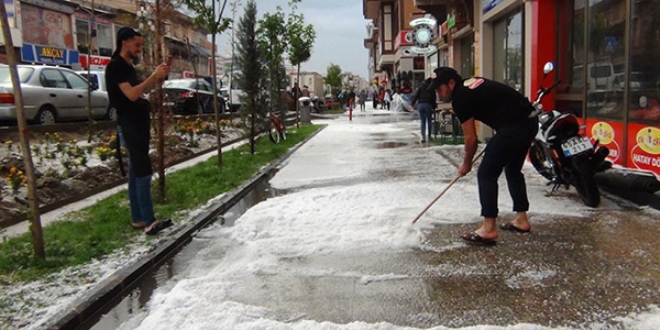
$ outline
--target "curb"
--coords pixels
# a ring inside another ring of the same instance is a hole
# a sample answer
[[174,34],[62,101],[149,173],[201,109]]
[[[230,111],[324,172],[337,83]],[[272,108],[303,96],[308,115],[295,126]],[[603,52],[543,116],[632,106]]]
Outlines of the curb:
[[271,164],[263,168],[249,180],[233,190],[229,192],[213,205],[209,206],[207,210],[197,215],[186,224],[169,235],[150,252],[146,253],[140,260],[133,264],[128,265],[118,270],[106,279],[97,284],[84,299],[77,299],[64,310],[45,322],[45,329],[75,329],[85,324],[95,316],[99,316],[100,311],[112,303],[115,298],[132,289],[134,284],[145,274],[161,265],[182,248],[192,239],[192,235],[212,223],[221,214],[226,212],[245,196],[259,181],[272,177],[277,168],[281,165],[296,151],[320,132],[327,126],[323,125],[321,128],[293,147],[284,155]]

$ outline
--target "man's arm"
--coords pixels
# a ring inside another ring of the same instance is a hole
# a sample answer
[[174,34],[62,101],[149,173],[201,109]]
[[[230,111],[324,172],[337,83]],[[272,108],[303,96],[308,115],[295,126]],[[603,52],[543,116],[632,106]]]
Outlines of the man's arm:
[[472,168],[472,163],[477,149],[478,143],[476,132],[475,118],[470,118],[461,125],[464,135],[464,146],[465,152],[464,159],[462,164],[459,168],[459,176],[463,176],[470,172]]
[[130,82],[124,82],[119,84],[120,89],[129,100],[133,102],[142,96],[147,89],[159,80],[164,78],[169,72],[169,67],[164,64],[160,64],[156,69],[150,76],[141,83],[135,86],[131,86]]

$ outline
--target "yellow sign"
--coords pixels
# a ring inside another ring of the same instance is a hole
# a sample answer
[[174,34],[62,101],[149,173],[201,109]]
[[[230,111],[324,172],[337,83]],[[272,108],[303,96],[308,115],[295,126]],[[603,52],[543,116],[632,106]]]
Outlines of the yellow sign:
[[615,133],[613,127],[609,124],[605,122],[597,122],[592,128],[591,136],[599,140],[600,144],[605,145],[611,143],[614,139]]
[[64,50],[55,48],[45,47],[41,49],[41,55],[42,57],[55,58],[64,58]]
[[637,143],[641,149],[650,154],[656,155],[660,153],[660,129],[653,127],[647,127],[638,131],[636,138]]

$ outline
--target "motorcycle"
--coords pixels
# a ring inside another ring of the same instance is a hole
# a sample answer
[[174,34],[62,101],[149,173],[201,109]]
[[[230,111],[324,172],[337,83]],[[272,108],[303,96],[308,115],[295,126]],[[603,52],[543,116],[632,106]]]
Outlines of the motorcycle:
[[[530,118],[538,115],[539,125],[539,130],[535,139],[530,147],[529,156],[531,163],[540,174],[549,180],[548,185],[553,185],[552,193],[562,186],[568,189],[571,185],[575,187],[585,205],[596,208],[600,203],[600,193],[594,175],[598,172],[611,167],[611,163],[605,160],[609,153],[608,147],[599,146],[599,141],[591,139],[581,134],[584,127],[580,125],[577,116],[570,112],[561,112],[556,110],[544,111],[541,102],[542,98],[558,85],[561,81],[558,81],[548,88],[544,88],[542,83],[537,95],[537,99],[532,104],[535,110],[530,114]],[[547,62],[543,70],[543,81],[554,69],[553,62]]]

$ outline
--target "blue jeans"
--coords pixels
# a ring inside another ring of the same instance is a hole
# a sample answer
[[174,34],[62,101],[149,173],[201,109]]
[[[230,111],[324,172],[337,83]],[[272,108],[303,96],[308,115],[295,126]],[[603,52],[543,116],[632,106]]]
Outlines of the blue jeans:
[[[421,136],[423,140],[427,135],[429,140],[431,139],[432,131],[432,116],[433,108],[430,103],[419,103],[418,108],[420,119],[421,124],[420,125]],[[426,134],[427,130],[428,125],[428,135]]]
[[[130,153],[129,156],[128,190],[131,216],[133,223],[142,222],[146,228],[153,223],[156,219],[154,214],[151,193],[151,175],[141,177],[137,177],[131,161],[130,160]],[[122,146],[127,147],[120,127],[117,127],[118,133]]]

